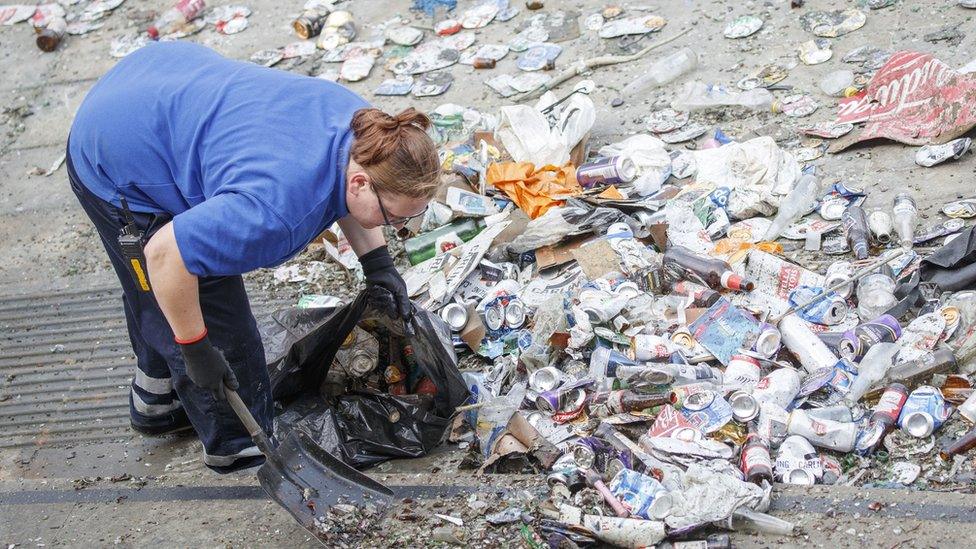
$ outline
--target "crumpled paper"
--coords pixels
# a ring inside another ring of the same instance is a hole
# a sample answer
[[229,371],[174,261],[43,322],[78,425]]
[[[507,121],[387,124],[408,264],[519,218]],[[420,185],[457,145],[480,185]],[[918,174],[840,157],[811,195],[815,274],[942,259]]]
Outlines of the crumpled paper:
[[781,197],[791,190],[801,175],[800,165],[792,154],[778,147],[772,137],[764,136],[740,143],[735,142],[716,148],[693,152],[698,168],[695,183],[717,187],[728,187],[731,191],[726,209],[732,218],[745,219],[759,215],[769,216],[775,213]]
[[582,193],[582,187],[577,183],[575,167],[568,165],[561,167],[549,164],[537,169],[534,164],[527,162],[503,162],[491,164],[486,171],[486,181],[501,190],[532,219],[539,217],[552,207],[562,205],[564,199]]

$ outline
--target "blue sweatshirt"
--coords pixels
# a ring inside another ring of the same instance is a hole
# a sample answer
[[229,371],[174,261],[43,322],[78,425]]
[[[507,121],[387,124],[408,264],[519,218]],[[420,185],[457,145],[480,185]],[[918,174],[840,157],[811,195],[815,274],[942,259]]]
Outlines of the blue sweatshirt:
[[303,249],[314,237],[348,212],[345,200],[345,174],[352,137],[350,122],[354,112],[369,105],[361,98],[339,84],[224,58],[206,47],[184,42],[153,43],[127,56],[97,82],[79,108],[71,128],[69,154],[80,181],[97,196],[118,206],[123,195],[133,211],[172,214],[178,248],[189,272],[199,276],[232,275],[279,264]]

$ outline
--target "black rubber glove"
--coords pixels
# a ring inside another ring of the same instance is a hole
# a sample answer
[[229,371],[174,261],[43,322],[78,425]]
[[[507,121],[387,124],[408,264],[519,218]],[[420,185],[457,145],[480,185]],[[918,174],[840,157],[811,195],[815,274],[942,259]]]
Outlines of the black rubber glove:
[[381,287],[390,292],[396,305],[399,318],[409,322],[412,312],[412,305],[409,299],[405,281],[396,269],[392,258],[385,244],[365,254],[359,258],[368,285]]
[[188,376],[195,385],[211,391],[216,399],[225,401],[224,384],[236,391],[240,385],[222,352],[211,344],[208,337],[204,335],[201,339],[187,344],[179,343]]

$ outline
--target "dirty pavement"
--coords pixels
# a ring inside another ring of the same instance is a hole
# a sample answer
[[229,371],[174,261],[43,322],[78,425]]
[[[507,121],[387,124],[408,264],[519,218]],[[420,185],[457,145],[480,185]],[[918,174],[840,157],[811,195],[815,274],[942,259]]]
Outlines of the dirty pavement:
[[[976,448],[976,207],[970,137],[976,122],[976,2],[961,0],[616,2],[531,0],[415,0],[340,2],[65,0],[56,3],[0,7],[0,399],[0,542],[9,546],[318,546],[408,547],[431,546],[579,547],[962,546],[975,520]],[[113,274],[96,235],[68,189],[63,150],[73,114],[89,88],[113,63],[154,39],[201,42],[232,58],[342,83],[389,113],[413,105],[430,114],[443,168],[441,193],[393,250],[419,313],[408,326],[385,317],[380,299],[360,293],[362,274],[351,248],[336,227],[283,266],[247,275],[252,307],[261,324],[276,402],[275,436],[301,435],[393,491],[390,505],[316,504],[315,494],[302,495],[311,534],[269,499],[251,472],[216,476],[204,468],[193,436],[146,438],[128,428],[128,389],[133,361]]]

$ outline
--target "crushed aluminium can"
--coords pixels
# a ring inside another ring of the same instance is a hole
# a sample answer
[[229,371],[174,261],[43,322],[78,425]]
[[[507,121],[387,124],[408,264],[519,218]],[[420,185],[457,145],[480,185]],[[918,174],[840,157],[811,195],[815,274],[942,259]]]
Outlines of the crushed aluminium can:
[[703,390],[687,396],[682,403],[682,412],[691,424],[707,434],[718,430],[732,419],[733,415],[732,407],[721,395],[709,390]]
[[774,404],[784,409],[789,408],[799,392],[801,384],[798,372],[790,368],[780,368],[771,372],[760,380],[751,394],[760,405],[767,402]]
[[961,219],[949,219],[923,229],[913,236],[913,244],[922,244],[940,237],[956,233],[962,230],[965,226],[965,222]]
[[863,358],[869,348],[878,343],[896,341],[902,334],[901,326],[893,316],[885,314],[869,322],[859,325],[853,329],[846,331],[838,344],[838,351],[843,357],[856,362]]
[[908,392],[906,386],[900,383],[893,383],[886,388],[879,401],[872,409],[871,422],[884,425],[886,429],[895,425],[900,417],[903,408],[908,399]]
[[[854,270],[853,264],[849,261],[844,260],[840,260],[832,263],[828,266],[824,275],[824,280],[823,287],[828,288],[844,280],[853,280]],[[853,292],[853,282],[849,282],[834,291],[845,299],[850,298]]]
[[787,430],[789,434],[802,436],[814,445],[842,452],[849,452],[854,448],[857,438],[858,428],[856,423],[844,423],[827,420],[819,420],[809,416],[805,410],[797,409],[791,413]]
[[464,306],[457,303],[449,303],[442,308],[440,312],[441,318],[445,321],[452,331],[457,332],[461,331],[467,323],[468,319],[467,311]]
[[526,318],[526,312],[525,307],[520,300],[514,298],[510,299],[505,307],[505,311],[504,315],[505,325],[509,328],[518,328],[525,324]]
[[772,358],[779,352],[782,342],[782,338],[779,330],[773,325],[766,323],[761,323],[760,332],[752,348],[753,351],[766,358]]
[[733,412],[733,419],[741,423],[746,423],[756,418],[759,414],[760,408],[758,403],[754,397],[746,391],[738,390],[729,395],[728,400]]
[[536,370],[530,374],[528,382],[531,389],[538,393],[542,393],[555,390],[566,381],[567,377],[563,372],[554,366],[547,366]]
[[731,357],[725,370],[723,378],[726,386],[742,387],[753,388],[758,384],[762,376],[760,363],[757,359],[743,354],[736,354]]
[[636,163],[629,157],[620,155],[585,163],[578,167],[576,173],[577,182],[584,188],[588,188],[598,185],[615,185],[629,183],[636,179],[637,173]]
[[923,145],[917,152],[915,156],[915,163],[920,166],[925,167],[930,167],[952,160],[960,159],[965,153],[969,151],[972,145],[972,138],[964,137],[950,141],[946,143],[937,145]]
[[942,213],[951,218],[956,218],[967,219],[976,217],[976,199],[969,198],[950,202],[945,204],[941,209]]
[[[835,292],[829,292],[828,296],[813,304],[796,310],[796,314],[808,322],[823,325],[836,325],[843,321],[847,315],[849,308],[846,300]],[[790,293],[788,300],[791,306],[797,307],[823,293],[825,289],[808,286],[799,286]]]
[[816,450],[811,443],[802,436],[793,435],[786,438],[780,446],[774,465],[774,471],[777,479],[787,484],[802,485],[814,485],[823,475],[822,463]]
[[582,407],[586,399],[586,393],[581,382],[565,384],[554,389],[540,393],[536,398],[536,405],[542,411],[551,413],[575,410]]
[[[624,506],[633,515],[648,519],[661,515],[655,508],[670,507],[670,498],[667,491],[662,484],[653,477],[628,469],[622,469],[612,478],[608,486],[611,492]],[[659,502],[655,506],[655,501]]]
[[572,454],[575,465],[582,469],[592,469],[601,473],[605,471],[610,460],[615,458],[617,453],[613,447],[602,439],[595,437],[589,436],[580,438],[571,445],[569,451]]
[[949,415],[951,408],[945,401],[941,392],[938,388],[930,386],[920,386],[909,395],[900,413],[898,423],[900,428],[916,438],[923,438],[929,436],[942,425]]

